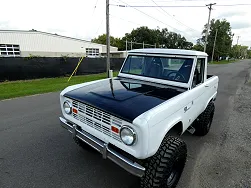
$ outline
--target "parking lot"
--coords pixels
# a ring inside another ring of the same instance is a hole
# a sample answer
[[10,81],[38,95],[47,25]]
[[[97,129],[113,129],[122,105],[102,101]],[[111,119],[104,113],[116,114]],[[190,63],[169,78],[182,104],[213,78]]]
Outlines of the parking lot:
[[[15,187],[15,188],[40,187],[68,187],[101,188],[134,188],[139,187],[139,180],[108,160],[103,160],[98,153],[85,151],[77,146],[73,141],[70,135],[63,129],[60,126],[58,118],[61,115],[59,103],[59,92],[0,101],[0,188]],[[251,60],[242,60],[241,62],[222,65],[209,65],[209,73],[218,75],[220,80],[218,94],[216,102],[216,109],[215,116],[210,133],[204,137],[199,137],[186,133],[182,136],[188,146],[188,160],[178,186],[179,188],[224,187],[251,187],[251,85],[250,76]]]

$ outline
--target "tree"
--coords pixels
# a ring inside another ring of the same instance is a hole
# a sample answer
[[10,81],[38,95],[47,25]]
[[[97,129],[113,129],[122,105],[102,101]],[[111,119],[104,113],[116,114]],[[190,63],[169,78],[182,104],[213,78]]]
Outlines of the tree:
[[[121,50],[121,46],[123,46],[121,44],[122,42],[120,38],[116,38],[112,36],[110,36],[110,45],[116,47],[118,47],[119,50]],[[91,40],[91,41],[95,43],[102,44],[106,45],[106,34],[102,34],[104,35],[99,35],[98,37]]]
[[240,49],[240,45],[234,45],[231,49],[230,53],[230,57],[233,58],[239,58],[240,54],[239,56]]
[[234,45],[231,50],[230,57],[237,58],[249,58],[249,55],[251,55],[250,52],[250,50],[248,50],[248,46]]
[[241,58],[247,58],[248,54],[248,46],[241,46],[240,49],[240,54]]
[[[213,19],[211,21],[208,38],[207,48],[206,52],[210,55],[212,54],[213,47],[216,33],[216,30],[218,30],[217,34],[216,43],[215,49],[214,58],[219,59],[220,56],[227,56],[230,54],[232,42],[232,38],[233,34],[232,33],[230,23],[225,19],[221,20],[217,20]],[[205,42],[205,37],[207,26],[207,24],[206,24],[202,33],[202,37],[201,40],[204,44]]]
[[247,58],[251,59],[251,46],[250,48],[247,52]]
[[[126,48],[125,43],[127,39],[129,45],[130,42],[142,43],[154,45],[159,45],[158,40],[160,40],[160,30],[156,29],[150,29],[147,27],[143,26],[132,30],[131,33],[126,33],[124,37],[122,39],[124,42],[124,48],[125,46]],[[133,44],[132,48],[143,48],[143,44]],[[128,46],[128,49],[130,49],[130,46]],[[147,46],[145,47],[149,47],[151,46]],[[153,47],[152,45],[151,47]]]
[[192,48],[193,50],[200,51],[204,51],[204,47],[203,43],[201,39],[197,39],[196,43]]
[[181,36],[181,35],[174,32],[168,32],[165,38],[164,39],[164,47],[168,48],[181,49],[191,49],[193,47],[193,43],[187,41],[185,37]]
[[[167,48],[191,49],[193,47],[193,43],[187,41],[186,38],[174,32],[169,32],[167,28],[161,29],[163,30],[157,29],[150,29],[147,27],[140,27],[135,29],[130,33],[126,33],[122,40],[125,41],[127,40],[128,42],[132,41],[133,42],[143,43],[147,44],[156,45],[156,47]],[[136,45],[134,43],[133,48],[142,48],[143,46],[142,44]],[[144,47],[148,47],[150,46],[146,46]]]
[[[112,46],[118,47],[119,50],[126,50],[126,40],[128,45],[127,48],[128,50],[131,49],[131,43],[129,42],[132,42],[132,47],[133,49],[138,48],[143,48],[143,43],[145,43],[144,48],[154,47],[156,44],[156,47],[166,48],[183,49],[192,49],[193,45],[193,43],[187,41],[185,37],[178,34],[174,32],[169,32],[167,28],[161,29],[163,30],[157,29],[151,29],[147,27],[143,26],[132,30],[130,33],[126,33],[124,37],[121,38],[123,39],[112,37],[111,35],[110,40],[111,47]],[[92,42],[95,42],[101,44],[106,44],[106,34],[103,34],[92,40]],[[135,44],[137,43],[142,43],[140,44]],[[148,44],[152,45],[150,46],[146,44]]]

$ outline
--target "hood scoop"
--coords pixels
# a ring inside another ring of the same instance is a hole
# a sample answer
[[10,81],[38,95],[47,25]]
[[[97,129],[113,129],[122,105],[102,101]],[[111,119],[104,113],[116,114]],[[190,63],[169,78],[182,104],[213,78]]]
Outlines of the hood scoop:
[[[137,91],[133,91],[133,87],[134,88],[138,88],[142,86],[141,84],[135,84],[127,83],[111,79],[109,80],[109,84],[99,87],[90,91],[91,94],[104,98],[110,99],[118,101],[123,101],[136,97],[140,95],[146,94],[153,91],[153,88],[147,90]],[[129,89],[131,89],[132,87],[132,90]]]

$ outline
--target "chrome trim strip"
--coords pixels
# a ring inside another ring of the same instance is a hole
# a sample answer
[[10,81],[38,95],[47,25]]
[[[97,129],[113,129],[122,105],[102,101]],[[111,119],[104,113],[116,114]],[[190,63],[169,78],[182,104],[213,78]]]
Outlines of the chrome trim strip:
[[141,177],[144,175],[145,169],[144,167],[137,163],[127,158],[119,153],[115,151],[111,148],[109,148],[109,144],[105,143],[88,133],[87,132],[78,130],[76,125],[72,125],[66,121],[66,119],[59,117],[61,124],[62,127],[66,129],[75,136],[92,147],[100,153],[102,154],[103,158],[108,158],[115,163],[126,170],[132,174],[136,176]]

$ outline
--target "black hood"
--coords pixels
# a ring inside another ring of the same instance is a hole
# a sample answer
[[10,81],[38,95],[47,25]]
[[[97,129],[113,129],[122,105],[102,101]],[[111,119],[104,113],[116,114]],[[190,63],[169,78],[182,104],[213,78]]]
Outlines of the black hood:
[[127,81],[120,79],[116,78],[116,79],[105,80],[67,92],[64,96],[78,101],[92,106],[107,112],[108,113],[130,122],[132,122],[136,117],[152,108],[169,99],[179,94],[180,92],[176,90],[168,88],[162,88],[141,83],[133,81]]

